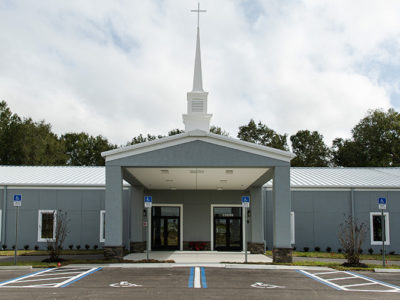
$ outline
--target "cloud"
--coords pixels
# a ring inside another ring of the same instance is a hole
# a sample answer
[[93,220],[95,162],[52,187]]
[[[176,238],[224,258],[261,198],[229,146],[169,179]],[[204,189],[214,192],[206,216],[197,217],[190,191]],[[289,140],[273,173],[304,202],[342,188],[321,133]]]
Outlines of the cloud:
[[[13,111],[21,115],[50,122],[56,132],[85,131],[95,135],[102,134],[115,143],[122,144],[141,133],[165,134],[172,128],[183,128],[182,115],[186,110],[186,92],[191,90],[194,60],[196,16],[189,11],[197,6],[197,1],[56,1],[45,0],[35,2],[22,1],[3,1],[0,5],[0,98],[6,100]],[[400,9],[399,1],[277,1],[208,1],[200,3],[208,12],[201,15],[201,37],[204,87],[209,93],[209,112],[213,114],[212,123],[221,127],[235,136],[239,126],[247,123],[251,118],[261,121],[279,132],[293,134],[302,129],[317,130],[325,136],[327,144],[335,137],[349,137],[351,128],[366,114],[368,109],[393,107],[400,109],[399,61],[400,19],[397,14]]]

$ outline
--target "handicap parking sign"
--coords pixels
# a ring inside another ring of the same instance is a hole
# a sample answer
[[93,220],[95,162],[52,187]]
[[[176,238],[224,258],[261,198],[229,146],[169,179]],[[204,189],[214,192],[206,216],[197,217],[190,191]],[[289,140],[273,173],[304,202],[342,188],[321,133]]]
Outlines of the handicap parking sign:
[[21,206],[22,202],[22,195],[18,194],[15,194],[13,198],[14,202],[13,200],[13,206],[19,206],[17,207]]
[[145,196],[144,199],[144,204],[146,208],[151,208],[152,206],[152,196]]
[[249,207],[250,200],[250,196],[242,196],[242,207]]
[[379,198],[378,199],[378,203],[379,209],[386,209],[386,202],[387,204],[386,198],[381,197]]

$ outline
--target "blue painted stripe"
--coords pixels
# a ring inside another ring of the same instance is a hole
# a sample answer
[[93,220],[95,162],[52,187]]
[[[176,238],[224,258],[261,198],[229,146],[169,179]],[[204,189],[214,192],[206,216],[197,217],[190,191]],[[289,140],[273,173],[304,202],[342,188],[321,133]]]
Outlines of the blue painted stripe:
[[205,274],[205,270],[204,267],[201,267],[201,280],[202,286],[203,288],[207,288],[206,278]]
[[36,274],[44,272],[48,270],[54,269],[56,268],[49,268],[47,269],[38,271],[24,275],[8,280],[1,282],[0,283],[1,284],[12,281],[23,278],[30,276],[34,274]]
[[188,286],[189,288],[193,288],[194,280],[194,267],[191,267],[190,272]]
[[63,288],[70,285],[71,284],[84,278],[89,275],[93,274],[93,273],[98,271],[102,269],[102,267],[100,267],[96,269],[77,278],[72,281],[69,282],[59,287],[62,288]]
[[344,290],[342,289],[341,289],[327,282],[320,280],[317,278],[313,276],[311,276],[307,273],[302,271],[303,270],[298,270],[296,271],[314,280],[331,287],[337,290]]
[[381,281],[377,280],[373,278],[368,277],[357,273],[351,272],[349,271],[348,273],[352,274],[352,275],[361,277],[378,283],[387,285],[388,286],[392,287],[396,289],[400,289],[400,287],[395,285],[391,284]]

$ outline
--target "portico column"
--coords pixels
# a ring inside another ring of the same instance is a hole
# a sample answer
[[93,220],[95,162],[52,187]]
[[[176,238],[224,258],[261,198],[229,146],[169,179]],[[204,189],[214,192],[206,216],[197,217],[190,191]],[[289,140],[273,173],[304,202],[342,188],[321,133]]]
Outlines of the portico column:
[[291,203],[290,180],[290,167],[274,167],[273,188],[273,262],[292,262],[292,250],[290,240],[290,219]]
[[106,215],[105,228],[105,238],[104,257],[123,257],[123,206],[122,195],[123,191],[122,186],[123,179],[121,166],[106,166],[106,182],[105,205]]

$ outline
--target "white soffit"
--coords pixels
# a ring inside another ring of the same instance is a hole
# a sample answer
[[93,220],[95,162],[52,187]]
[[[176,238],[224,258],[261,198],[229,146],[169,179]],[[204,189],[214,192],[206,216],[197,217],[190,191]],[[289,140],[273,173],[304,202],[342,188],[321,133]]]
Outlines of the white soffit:
[[128,168],[128,171],[148,189],[183,190],[245,190],[268,170],[267,168]]

